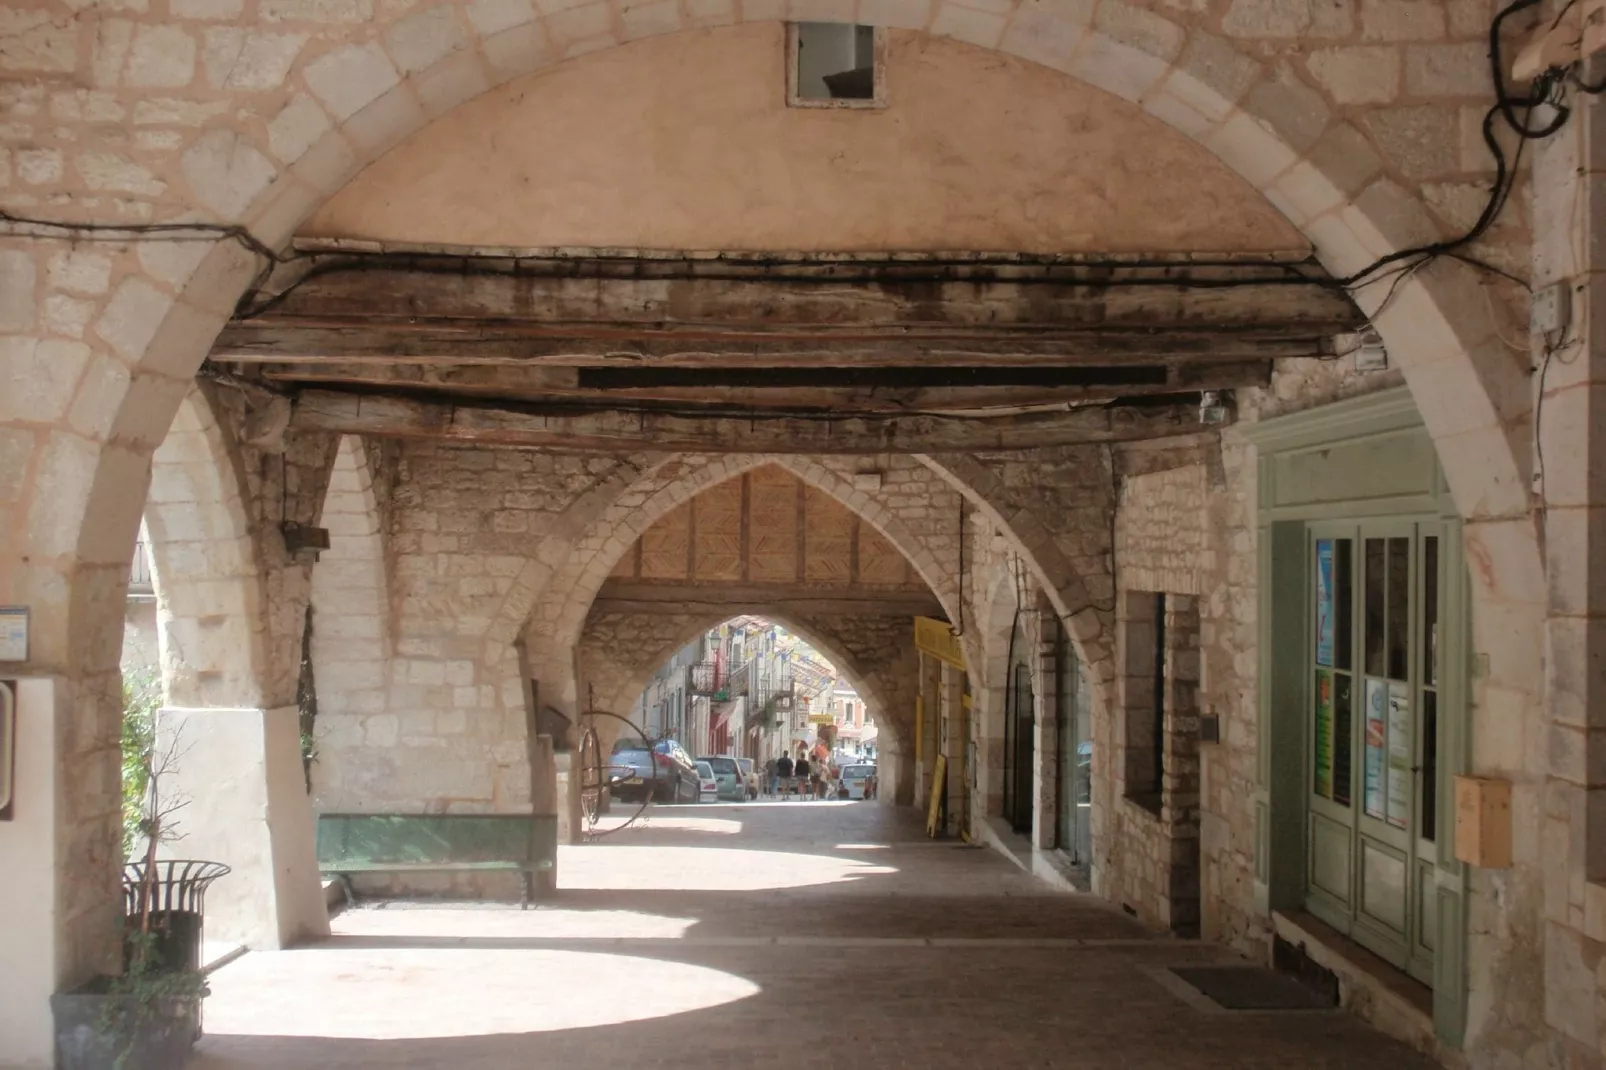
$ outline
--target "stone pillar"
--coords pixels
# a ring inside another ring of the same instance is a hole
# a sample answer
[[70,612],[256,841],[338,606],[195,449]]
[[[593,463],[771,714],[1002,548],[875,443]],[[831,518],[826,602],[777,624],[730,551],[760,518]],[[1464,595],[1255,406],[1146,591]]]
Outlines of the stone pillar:
[[558,840],[559,844],[577,844],[583,842],[584,828],[580,797],[581,787],[579,770],[573,752],[559,752],[554,754],[555,784],[555,794]]
[[298,710],[293,706],[266,710],[166,707],[159,713],[158,752],[173,748],[174,768],[164,780],[163,789],[170,798],[188,797],[189,803],[169,820],[183,838],[162,844],[159,857],[209,859],[229,865],[233,871],[210,887],[206,900],[206,933],[209,939],[237,942],[258,950],[277,949],[329,934],[328,916],[316,858],[314,817],[306,788],[301,756]]
[[932,771],[936,753],[934,724],[939,720],[940,661],[921,651],[918,655],[919,711],[916,720],[913,748],[914,782],[914,802],[923,808],[929,801]]
[[1061,704],[1059,692],[1061,678],[1055,616],[1048,612],[1039,613],[1039,653],[1034,690],[1036,697],[1034,737],[1033,803],[1032,846],[1038,849],[1050,849],[1055,846],[1058,815],[1058,739]]
[[[1547,332],[1534,322],[1531,337],[1539,442],[1534,487],[1540,499],[1548,598],[1544,663],[1547,676],[1548,737],[1542,750],[1547,773],[1541,796],[1524,775],[1537,761],[1518,734],[1483,729],[1473,747],[1477,773],[1512,777],[1514,816],[1542,806],[1537,836],[1516,823],[1515,868],[1484,877],[1502,895],[1517,899],[1524,872],[1536,872],[1543,930],[1532,939],[1543,949],[1543,1020],[1564,1039],[1557,1047],[1581,1065],[1596,1066],[1606,1014],[1600,1003],[1606,980],[1606,787],[1606,589],[1600,579],[1606,571],[1606,387],[1606,256],[1600,237],[1606,218],[1606,102],[1581,95],[1574,98],[1575,116],[1558,134],[1537,143],[1533,171],[1535,213],[1532,282],[1536,301],[1565,289],[1563,324]],[[1486,626],[1489,663],[1484,693],[1506,690],[1534,658],[1530,647],[1507,640],[1509,613]]]
[[946,779],[947,813],[946,833],[957,834],[971,825],[964,815],[964,809],[970,802],[969,785],[967,781],[966,756],[969,733],[969,718],[963,706],[963,672],[945,663],[942,667],[942,718],[940,727],[942,734],[942,753],[946,755],[947,767]]
[[4,859],[8,877],[0,885],[0,964],[0,1066],[10,1070],[50,1070],[54,1065],[54,1044],[49,998],[66,980],[60,907],[64,883],[84,875],[70,872],[64,816],[59,810],[56,779],[61,765],[61,724],[66,715],[62,681],[52,678],[36,678],[17,681],[13,800],[10,820],[0,822],[0,859]]
[[[556,815],[558,811],[558,786],[556,757],[551,736],[542,734],[534,737],[530,744],[531,794],[532,813],[536,815]],[[557,863],[555,858],[553,869],[537,875],[537,894],[545,895],[555,890],[557,885]],[[558,842],[564,842],[560,828]]]

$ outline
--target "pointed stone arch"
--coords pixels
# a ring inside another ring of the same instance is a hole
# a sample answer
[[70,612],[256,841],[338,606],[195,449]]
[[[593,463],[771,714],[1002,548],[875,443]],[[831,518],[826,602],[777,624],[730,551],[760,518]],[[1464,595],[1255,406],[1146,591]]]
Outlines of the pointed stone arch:
[[[1007,491],[994,472],[969,455],[920,455],[918,459],[960,492],[1005,539],[1065,625],[1069,637],[1086,669],[1098,702],[1107,703],[1109,687],[1114,678],[1113,605],[1097,602],[1089,591],[1085,572],[1076,568],[1060,549],[1043,517],[1034,511],[1012,507]],[[1106,583],[1114,583],[1107,566],[1097,576]],[[1116,508],[1112,499],[1107,508]]]
[[382,748],[396,737],[396,716],[388,704],[392,647],[389,581],[381,507],[376,494],[368,446],[360,436],[346,435],[338,443],[321,520],[330,535],[330,548],[321,554],[311,574],[311,657],[317,707],[315,730],[317,757],[310,770],[313,795],[323,809],[342,809],[362,798],[362,790],[373,775],[382,775],[387,760]]
[[[779,606],[732,603],[729,607],[676,614],[666,618],[667,628],[650,647],[636,651],[626,661],[628,673],[599,697],[598,707],[617,712],[640,695],[659,668],[695,638],[735,616],[750,614],[763,617],[786,628],[826,656],[837,670],[876,710],[891,719],[892,705],[875,671],[867,666],[825,628]],[[897,736],[899,730],[895,726],[892,735]]]
[[526,613],[524,639],[532,673],[539,679],[562,681],[556,695],[549,693],[541,701],[572,709],[578,697],[572,653],[596,593],[627,549],[659,518],[703,490],[765,464],[777,464],[841,503],[871,525],[907,558],[949,615],[956,614],[960,595],[952,579],[954,565],[945,563],[948,547],[932,545],[933,540],[916,534],[876,495],[853,487],[849,477],[814,458],[760,454],[687,459],[666,479],[661,465],[595,517],[562,565],[542,589],[528,592],[528,601],[514,604]]
[[160,654],[165,700],[171,706],[261,708],[268,698],[263,691],[268,656],[260,555],[244,495],[244,480],[238,453],[231,445],[203,388],[195,387],[182,400],[168,434],[153,455],[149,495],[145,515],[158,608]]

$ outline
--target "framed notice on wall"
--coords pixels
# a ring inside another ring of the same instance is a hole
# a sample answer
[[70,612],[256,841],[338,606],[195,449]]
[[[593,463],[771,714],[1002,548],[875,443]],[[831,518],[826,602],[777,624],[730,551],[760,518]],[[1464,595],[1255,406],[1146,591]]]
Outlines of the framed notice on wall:
[[16,762],[15,757],[17,734],[16,686],[15,681],[0,680],[0,821],[8,821],[12,819],[14,808],[13,803]]
[[24,606],[0,606],[0,662],[22,662],[28,660],[29,610]]
[[1332,667],[1334,663],[1334,637],[1333,539],[1321,539],[1316,542],[1316,662],[1319,666]]
[[1387,819],[1389,824],[1405,830],[1409,824],[1412,776],[1411,759],[1413,747],[1409,689],[1404,682],[1390,681],[1388,687]]
[[1334,726],[1333,681],[1331,672],[1318,669],[1316,681],[1315,736],[1314,741],[1314,790],[1317,795],[1331,799],[1334,795]]
[[1386,710],[1386,686],[1384,681],[1369,677],[1365,683],[1366,703],[1364,762],[1364,808],[1368,816],[1381,821],[1384,817],[1384,751],[1387,739]]

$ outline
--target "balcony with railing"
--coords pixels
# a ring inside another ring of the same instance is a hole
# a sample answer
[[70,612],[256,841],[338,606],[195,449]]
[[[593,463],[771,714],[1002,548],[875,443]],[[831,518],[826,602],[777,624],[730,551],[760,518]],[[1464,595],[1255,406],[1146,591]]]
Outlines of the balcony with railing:
[[722,701],[732,699],[750,694],[754,689],[759,662],[755,659],[746,662],[730,673],[727,680],[716,696]]
[[722,666],[716,661],[703,661],[688,666],[686,672],[686,686],[689,693],[699,696],[715,696],[725,684],[725,677],[721,670]]

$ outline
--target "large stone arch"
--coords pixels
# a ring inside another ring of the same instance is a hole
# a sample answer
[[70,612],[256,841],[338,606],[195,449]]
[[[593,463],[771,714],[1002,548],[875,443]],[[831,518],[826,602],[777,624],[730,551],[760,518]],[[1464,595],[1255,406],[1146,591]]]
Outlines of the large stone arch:
[[394,773],[383,749],[396,738],[397,718],[387,703],[392,647],[389,586],[381,512],[367,445],[359,436],[346,435],[339,441],[321,518],[330,535],[330,548],[322,553],[311,575],[311,656],[318,712],[315,730],[317,753],[311,772],[312,791],[322,809],[343,809],[372,791],[373,781]]
[[601,585],[628,547],[658,519],[702,490],[768,463],[788,469],[807,483],[828,494],[867,521],[909,560],[948,614],[956,614],[960,595],[951,578],[952,572],[928,541],[913,534],[897,516],[871,493],[854,488],[847,477],[812,458],[786,455],[732,455],[709,458],[678,473],[646,494],[625,493],[598,515],[561,567],[542,590],[528,592],[529,601],[514,604],[526,612],[525,644],[532,674],[541,679],[563,681],[552,704],[572,707],[578,698],[572,656],[586,616]]
[[[1134,103],[1212,151],[1271,201],[1306,235],[1329,270],[1342,276],[1441,231],[1430,213],[1379,163],[1357,180],[1356,155],[1334,151],[1371,143],[1358,127],[1339,118],[1309,86],[1280,84],[1284,77],[1220,36],[1118,0],[1087,6],[1024,4],[1005,14],[986,15],[946,0],[935,4],[861,10],[851,16],[866,23],[926,29],[1043,64]],[[777,17],[781,12],[748,4],[693,21],[679,11],[657,12],[648,20],[605,2],[541,19],[528,7],[460,15],[450,4],[420,14],[438,21],[438,42],[408,48],[392,36],[389,50],[360,33],[298,68],[306,83],[275,120],[268,148],[283,169],[243,136],[217,129],[196,144],[187,176],[197,201],[243,222],[262,240],[277,245],[365,164],[452,107],[491,87],[570,56],[654,34]],[[1527,376],[1500,341],[1490,307],[1469,267],[1443,259],[1412,274],[1381,309],[1393,281],[1363,287],[1358,296],[1401,363],[1435,438],[1460,509],[1470,521],[1520,520],[1522,531],[1470,534],[1489,555],[1518,554],[1517,573],[1530,578],[1539,566],[1527,510],[1523,430],[1511,421],[1528,407]],[[124,424],[164,416],[149,396],[163,386],[144,371],[187,373],[196,365],[251,273],[250,256],[228,241],[140,259],[150,279],[131,274],[115,291],[111,343],[134,372],[117,408]],[[849,15],[827,0],[795,0],[789,18],[841,22]],[[1300,109],[1286,106],[1289,92],[1310,97]]]
[[[841,675],[864,698],[878,725],[878,745],[886,788],[881,800],[904,805],[914,802],[914,755],[915,707],[920,686],[918,657],[913,646],[908,617],[860,616],[839,619],[797,612],[792,606],[731,601],[724,607],[654,615],[590,613],[578,647],[582,673],[611,676],[611,683],[604,692],[615,711],[639,695],[659,667],[697,635],[734,616],[750,612],[773,620],[807,641],[828,658]],[[628,628],[635,643],[620,663],[597,672],[600,650],[618,650],[623,644],[610,641],[618,631]],[[603,724],[597,727],[611,741]]]
[[[660,667],[679,650],[698,636],[735,616],[750,614],[761,616],[783,626],[821,652],[878,713],[886,710],[890,721],[891,703],[874,670],[868,667],[826,628],[778,605],[732,603],[730,607],[667,615],[668,629],[655,636],[652,645],[633,650],[622,663],[628,671],[599,696],[598,707],[617,712],[641,693]],[[595,614],[587,617],[589,626]]]
[[[921,455],[918,459],[958,490],[1005,539],[1066,627],[1067,633],[1088,673],[1097,702],[1105,703],[1114,674],[1113,607],[1098,603],[1088,590],[1086,571],[1077,569],[1059,548],[1044,518],[1038,512],[1010,507],[1008,494],[995,473],[969,455]],[[1100,578],[1111,580],[1107,567]]]
[[146,520],[158,604],[160,649],[164,692],[169,706],[259,708],[264,706],[267,650],[261,561],[245,496],[240,460],[203,389],[196,387],[185,396],[166,437],[153,456]]
[[[227,240],[211,244],[149,245],[116,253],[112,278],[90,286],[88,343],[72,343],[95,371],[61,385],[55,405],[5,418],[26,437],[27,475],[15,497],[21,530],[11,537],[0,582],[10,599],[35,606],[34,648],[23,672],[65,677],[62,700],[95,735],[114,722],[118,618],[151,455],[166,433],[191,376],[259,265],[242,246]],[[1339,276],[1442,232],[1400,167],[1315,89],[1216,35],[1227,26],[1166,17],[1134,3],[1024,4],[1006,12],[984,12],[947,1],[906,5],[865,0],[855,12],[827,0],[792,0],[787,18],[926,27],[1045,64],[1127,99],[1208,147],[1255,186],[1309,237],[1322,261]],[[233,128],[240,101],[227,100],[216,121],[153,171],[135,164],[135,187],[227,223],[245,223],[260,240],[277,246],[366,163],[427,122],[489,87],[564,58],[652,33],[782,16],[779,6],[754,2],[695,16],[674,7],[609,2],[538,17],[528,4],[438,5],[409,17],[442,20],[438,36],[367,26],[320,38],[311,55],[266,80],[283,109]],[[1389,282],[1371,285],[1359,295],[1401,367],[1433,436],[1467,531],[1478,599],[1540,621],[1545,587],[1527,491],[1527,374],[1503,347],[1479,280],[1464,264],[1443,259],[1412,274],[1381,310]],[[62,900],[62,973],[81,978],[115,942],[115,888],[109,880]],[[110,799],[73,804],[59,838],[64,857],[104,858],[113,827]],[[50,254],[69,255],[66,241],[6,242],[11,278],[43,299]],[[33,379],[42,346],[62,346],[29,318],[6,339],[5,369],[18,379]],[[77,782],[109,781],[116,756],[103,748],[71,753]],[[1269,41],[1304,31],[1268,26]]]

